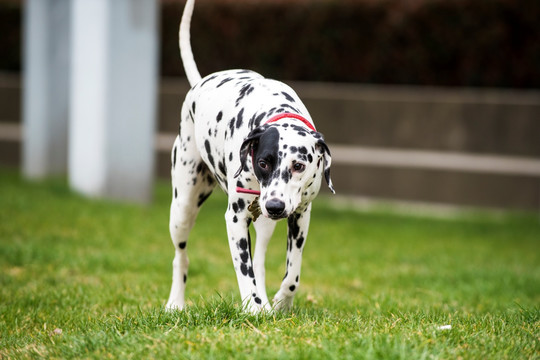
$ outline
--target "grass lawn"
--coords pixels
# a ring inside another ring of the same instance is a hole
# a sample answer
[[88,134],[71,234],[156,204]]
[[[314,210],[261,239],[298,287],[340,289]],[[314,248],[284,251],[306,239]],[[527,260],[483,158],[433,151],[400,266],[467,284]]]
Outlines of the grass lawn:
[[[182,312],[165,313],[162,308],[168,296],[174,248],[168,234],[169,184],[158,183],[154,205],[143,207],[86,199],[70,192],[62,179],[33,184],[21,180],[13,171],[0,170],[0,358],[169,358],[398,359],[491,359],[540,358],[540,224],[538,214],[510,214],[506,215],[468,214],[445,219],[407,215],[386,211],[361,212],[335,207],[329,199],[316,199],[303,262],[302,281],[293,311],[287,314],[246,315],[240,311],[238,290],[226,239],[224,219],[225,197],[218,190],[203,207],[188,246],[191,264],[187,290],[188,308]],[[270,297],[277,291],[285,269],[285,221],[277,229],[267,254],[267,283]]]

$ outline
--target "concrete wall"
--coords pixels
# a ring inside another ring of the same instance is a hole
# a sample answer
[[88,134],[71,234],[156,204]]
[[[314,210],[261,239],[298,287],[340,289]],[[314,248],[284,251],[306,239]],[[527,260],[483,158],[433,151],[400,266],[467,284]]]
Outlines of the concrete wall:
[[[305,83],[291,83],[305,103],[333,151],[332,179],[339,195],[352,195],[371,199],[538,211],[540,207],[540,92],[484,89],[453,89]],[[178,129],[180,106],[189,86],[183,79],[162,79],[159,96],[159,127],[157,139],[157,174],[162,177],[169,177],[170,158],[168,153]],[[18,102],[18,77],[0,76],[0,164],[18,164],[17,126],[5,126],[19,121]]]

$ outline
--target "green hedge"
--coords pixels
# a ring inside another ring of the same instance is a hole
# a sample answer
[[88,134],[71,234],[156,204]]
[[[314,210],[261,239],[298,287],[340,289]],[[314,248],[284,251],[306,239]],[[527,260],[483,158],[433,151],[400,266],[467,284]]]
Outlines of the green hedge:
[[[192,38],[195,55],[201,73],[206,74],[217,70],[240,67],[254,69],[267,76],[283,79],[401,84],[469,86],[540,87],[540,0],[418,0],[407,9],[400,0],[378,1],[335,1],[291,2],[201,2],[197,4],[192,25]],[[182,75],[177,48],[177,27],[182,8],[181,3],[163,5],[162,18],[162,72],[167,75]]]
[[[196,61],[202,74],[230,68],[247,68],[256,70],[267,76],[281,79],[398,84],[465,86],[492,86],[540,89],[540,0],[419,0],[413,1],[389,0],[239,1],[216,0],[197,2],[192,26],[192,38]],[[163,1],[161,9],[161,73],[167,76],[182,76],[183,72],[178,53],[177,34],[183,3],[179,1]],[[0,70],[20,70],[21,15],[19,6],[4,4],[0,1],[0,45],[2,52],[0,59]]]

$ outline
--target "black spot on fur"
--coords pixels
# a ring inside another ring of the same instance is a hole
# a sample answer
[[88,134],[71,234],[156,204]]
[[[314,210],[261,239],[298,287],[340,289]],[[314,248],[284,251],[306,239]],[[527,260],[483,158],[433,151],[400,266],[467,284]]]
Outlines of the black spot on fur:
[[296,113],[300,112],[294,107],[288,104],[281,104],[280,106],[283,108],[292,110],[292,111]]
[[223,114],[222,111],[220,111],[217,116],[216,119],[217,122],[220,122],[222,119]]
[[177,188],[175,186],[174,191],[174,198],[176,199],[178,196]]
[[237,203],[238,205],[238,207],[240,211],[244,210],[245,206],[245,204],[244,200],[240,198]]
[[198,200],[197,206],[200,207],[208,198],[211,194],[211,192],[205,194],[204,193],[199,195]]
[[208,82],[216,78],[217,76],[218,75],[214,75],[209,77],[200,85],[202,87],[203,86]]
[[180,249],[185,249],[187,244],[186,242],[180,242],[178,246],[179,246]]
[[236,106],[238,106],[241,100],[245,97],[249,95],[254,89],[254,88],[251,84],[247,83],[241,89],[239,93],[239,96],[236,101]]
[[238,244],[241,250],[247,250],[248,248],[248,242],[246,238],[241,238]]
[[242,263],[240,266],[241,273],[245,276],[249,275],[248,274],[248,268],[246,264],[247,263]]
[[255,114],[250,120],[248,126],[249,124],[249,128],[252,129],[259,126],[264,118],[265,118],[266,114],[264,111],[263,113],[262,113],[258,115]]
[[243,263],[247,263],[249,259],[249,254],[246,249],[246,251],[243,251],[240,255],[241,260]]
[[221,84],[218,84],[216,88],[219,88],[220,87],[226,83],[234,79],[232,78],[227,78],[223,80],[219,83]]
[[282,92],[282,93],[288,101],[295,102],[294,98],[292,96],[285,92]]
[[255,297],[254,300],[256,303],[260,305],[262,302],[260,298],[259,297]]
[[232,137],[234,133],[235,125],[235,118],[232,118],[229,123],[230,135]]
[[293,292],[295,291],[296,287],[295,285],[291,285],[289,288],[290,291]]
[[218,168],[223,175],[226,175],[226,168],[223,162],[219,161],[221,162],[218,162]]
[[289,170],[285,171],[281,174],[281,176],[283,181],[287,184],[291,178],[292,176],[291,171]]
[[243,117],[244,109],[242,108],[238,114],[237,117],[236,123],[236,127],[237,129],[241,127],[243,123]]
[[176,164],[177,152],[177,148],[178,147],[174,146],[173,153],[173,168],[174,168]]
[[289,237],[293,239],[299,238],[298,237],[300,229],[300,228],[298,224],[298,221],[300,217],[300,214],[292,214],[292,215],[288,217],[288,227]]

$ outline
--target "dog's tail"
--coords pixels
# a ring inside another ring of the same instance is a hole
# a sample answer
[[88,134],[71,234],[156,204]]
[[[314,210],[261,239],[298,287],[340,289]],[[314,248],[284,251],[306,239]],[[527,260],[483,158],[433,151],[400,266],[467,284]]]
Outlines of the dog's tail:
[[183,13],[179,29],[179,45],[181,57],[186,75],[191,87],[192,87],[202,79],[196,65],[191,47],[190,38],[190,27],[194,6],[195,0],[187,0]]

